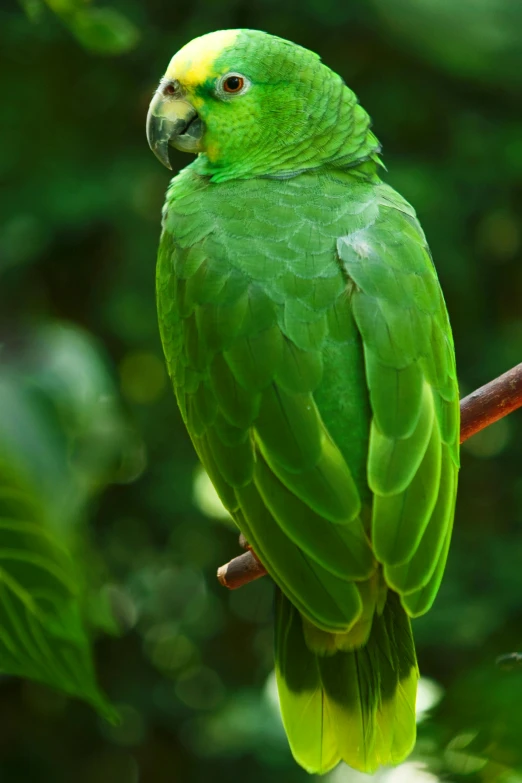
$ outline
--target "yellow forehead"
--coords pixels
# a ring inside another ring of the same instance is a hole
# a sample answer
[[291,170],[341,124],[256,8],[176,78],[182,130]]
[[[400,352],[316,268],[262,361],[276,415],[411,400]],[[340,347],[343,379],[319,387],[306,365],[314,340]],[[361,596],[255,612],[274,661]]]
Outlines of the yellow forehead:
[[234,44],[240,34],[240,30],[226,30],[208,34],[191,41],[175,54],[170,63],[165,74],[167,78],[179,80],[182,84],[189,87],[201,84],[212,72],[212,66],[223,50]]

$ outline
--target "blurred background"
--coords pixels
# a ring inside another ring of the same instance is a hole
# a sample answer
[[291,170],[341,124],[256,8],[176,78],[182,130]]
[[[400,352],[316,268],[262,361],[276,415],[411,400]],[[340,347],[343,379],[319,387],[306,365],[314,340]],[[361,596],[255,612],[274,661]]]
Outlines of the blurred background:
[[[0,534],[31,555],[14,565],[0,552],[5,580],[0,579],[0,665],[7,674],[0,679],[0,782],[7,783],[156,783],[217,781],[301,783],[311,778],[292,762],[280,722],[272,670],[272,586],[266,578],[230,594],[215,582],[216,567],[238,554],[237,536],[196,461],[166,377],[156,323],[154,273],[162,201],[170,177],[149,151],[143,130],[149,99],[173,52],[196,35],[227,27],[257,27],[314,49],[353,88],[372,117],[389,172],[385,178],[415,205],[433,252],[453,323],[462,396],[518,363],[522,357],[522,4],[513,0],[207,0],[108,0],[106,5],[69,0],[28,0],[0,7]],[[522,649],[522,415],[514,413],[464,445],[455,534],[445,579],[432,612],[413,623],[421,672],[418,744],[408,763],[377,776],[388,783],[434,783],[438,780],[522,782],[522,667],[514,654]],[[327,783],[359,783],[365,778],[341,766],[326,778]],[[111,724],[107,699],[120,710],[121,724]],[[33,680],[60,685],[69,695]]]

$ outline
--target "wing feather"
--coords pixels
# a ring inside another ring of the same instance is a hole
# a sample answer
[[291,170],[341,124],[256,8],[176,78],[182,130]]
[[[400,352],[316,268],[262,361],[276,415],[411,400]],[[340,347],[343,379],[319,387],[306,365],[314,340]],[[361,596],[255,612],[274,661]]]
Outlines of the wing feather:
[[338,240],[338,255],[352,283],[352,304],[354,317],[364,345],[366,373],[373,415],[368,456],[368,482],[374,494],[372,514],[372,542],[377,559],[382,563],[387,583],[400,594],[404,607],[413,617],[427,611],[437,593],[446,559],[453,519],[458,465],[459,405],[452,337],[444,302],[425,240],[411,208],[401,207],[398,197],[384,199],[377,219],[365,229],[360,229]]

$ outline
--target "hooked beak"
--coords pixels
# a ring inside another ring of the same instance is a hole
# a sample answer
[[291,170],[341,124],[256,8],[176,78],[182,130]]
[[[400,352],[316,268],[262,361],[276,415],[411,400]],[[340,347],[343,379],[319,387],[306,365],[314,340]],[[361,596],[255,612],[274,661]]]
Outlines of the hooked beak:
[[148,111],[146,129],[149,146],[160,162],[168,168],[172,169],[169,158],[169,148],[174,147],[180,150],[195,153],[200,152],[204,126],[195,109],[188,101],[177,96],[165,95],[161,84],[153,97]]

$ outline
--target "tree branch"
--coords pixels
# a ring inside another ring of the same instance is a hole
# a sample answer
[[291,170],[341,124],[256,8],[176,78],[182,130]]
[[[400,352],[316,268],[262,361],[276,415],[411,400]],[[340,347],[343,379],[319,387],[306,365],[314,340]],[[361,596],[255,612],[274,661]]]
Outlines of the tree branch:
[[464,442],[473,435],[522,406],[522,362],[499,377],[470,394],[460,401],[461,420],[460,443]]
[[[460,403],[461,419],[460,443],[462,443],[483,429],[522,406],[522,363],[463,398]],[[231,589],[236,589],[265,575],[266,570],[244,538],[240,535],[240,543],[247,551],[219,568],[217,574],[220,584]]]

